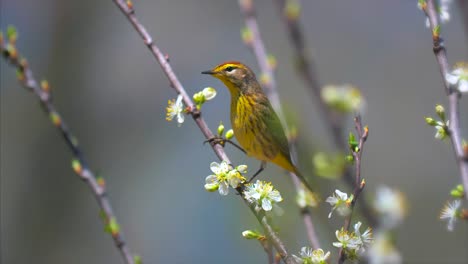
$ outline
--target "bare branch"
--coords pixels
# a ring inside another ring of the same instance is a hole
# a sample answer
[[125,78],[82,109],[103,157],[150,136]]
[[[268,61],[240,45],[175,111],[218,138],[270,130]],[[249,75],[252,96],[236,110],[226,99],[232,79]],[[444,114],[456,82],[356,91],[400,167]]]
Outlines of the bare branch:
[[[138,20],[132,5],[130,1],[117,0],[113,0],[135,29],[139,33],[145,44],[156,59],[169,80],[172,86],[177,93],[183,96],[184,103],[191,109],[190,114],[204,135],[206,139],[210,139],[214,136],[201,115],[201,112],[197,110],[194,104],[177,77],[167,59],[155,44],[143,25]],[[296,263],[292,256],[288,252],[284,244],[279,237],[270,224],[266,216],[261,212],[257,212],[255,209],[255,205],[248,202],[245,198],[243,194],[242,186],[236,189],[238,193],[243,200],[250,209],[264,229],[267,236],[277,251],[281,256],[284,262],[288,264],[292,263]],[[220,160],[223,160],[231,164],[230,160],[221,145],[217,144],[211,144],[213,150]]]
[[[287,135],[289,135],[289,130],[282,110],[273,69],[268,61],[268,57],[264,43],[261,37],[255,13],[255,9],[252,0],[239,0],[239,5],[245,19],[245,23],[247,28],[251,34],[252,38],[248,45],[252,50],[256,58],[262,73],[264,81],[262,83],[275,111],[280,119]],[[309,241],[314,249],[320,248],[320,244],[318,239],[309,209],[303,209],[301,213],[306,228]],[[288,172],[295,186],[297,191],[301,190],[303,187],[297,176],[293,172]],[[292,155],[297,156],[293,142],[289,142]]]
[[102,213],[105,218],[105,222],[106,226],[112,225],[110,232],[116,246],[120,252],[126,264],[132,264],[135,262],[132,254],[117,223],[117,220],[112,208],[103,180],[96,177],[94,172],[89,168],[88,164],[75,136],[74,136],[69,128],[54,106],[48,84],[44,84],[40,86],[34,77],[33,73],[25,59],[21,57],[13,42],[7,43],[0,41],[0,51],[3,56],[11,65],[17,69],[18,78],[21,84],[27,89],[35,94],[38,98],[45,113],[50,117],[53,124],[62,134],[67,145],[74,156],[75,160],[73,167],[78,176],[87,184],[97,201]]
[[449,134],[458,166],[460,171],[460,175],[465,192],[465,198],[468,199],[468,179],[468,159],[466,159],[462,144],[460,128],[459,101],[460,95],[459,91],[450,86],[446,79],[446,76],[449,71],[449,65],[447,57],[447,53],[442,39],[440,35],[440,30],[439,17],[436,10],[436,6],[433,0],[427,0],[426,4],[422,8],[426,15],[429,19],[431,32],[432,32],[433,50],[435,56],[443,79],[444,88],[447,94],[449,102],[449,118],[450,122],[449,127]]

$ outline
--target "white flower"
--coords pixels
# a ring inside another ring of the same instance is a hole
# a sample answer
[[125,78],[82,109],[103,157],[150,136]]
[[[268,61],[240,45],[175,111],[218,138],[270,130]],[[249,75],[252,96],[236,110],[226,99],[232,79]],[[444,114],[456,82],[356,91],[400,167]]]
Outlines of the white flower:
[[211,87],[207,87],[202,90],[202,94],[204,95],[205,100],[208,100],[206,101],[213,99],[216,95],[217,93],[215,89]]
[[340,248],[347,249],[357,249],[360,247],[360,243],[359,239],[357,239],[355,235],[350,233],[342,228],[341,230],[337,230],[335,234],[337,239],[338,239],[338,242],[333,242],[333,246]]
[[391,236],[384,232],[377,232],[374,242],[370,248],[367,255],[370,264],[398,264],[402,263],[402,258],[400,254],[393,244],[390,237]]
[[297,203],[300,208],[312,207],[316,207],[318,205],[317,196],[313,193],[310,191],[303,188],[300,188],[297,193],[296,200]]
[[376,196],[373,205],[374,209],[379,213],[380,219],[379,223],[386,229],[391,229],[395,227],[400,224],[406,215],[407,205],[406,199],[402,193],[396,190],[394,190],[386,186],[381,186],[377,188]]
[[441,212],[440,217],[441,220],[447,219],[448,223],[447,227],[449,231],[453,231],[454,230],[454,226],[456,221],[459,216],[459,209],[461,205],[461,201],[459,200],[454,200],[452,203],[448,202],[444,207]]
[[173,118],[177,116],[177,121],[179,125],[180,126],[184,121],[184,112],[183,114],[184,109],[184,105],[182,101],[183,98],[182,95],[179,95],[174,103],[174,100],[170,100],[168,101],[168,105],[166,109],[166,120],[170,122]]
[[281,202],[283,200],[278,190],[274,189],[270,182],[264,182],[257,179],[256,183],[246,185],[246,190],[245,188],[244,194],[245,198],[251,203],[255,203],[259,206],[265,211],[271,211],[273,207],[274,203]]
[[[237,188],[239,184],[246,180],[242,176],[237,169],[230,169],[230,167],[226,161],[222,161],[221,163],[212,162],[210,165],[210,168],[215,175],[210,175],[206,177],[205,181],[206,183],[204,187],[208,191],[214,191],[218,190],[221,195],[227,195],[229,192],[229,185],[234,188]],[[244,164],[239,166],[245,166]]]
[[299,263],[310,264],[323,264],[327,263],[326,261],[329,257],[330,256],[330,252],[325,253],[321,248],[314,250],[308,247],[302,247],[300,253],[300,257],[293,255],[294,259]]
[[354,233],[359,244],[361,249],[362,248],[367,247],[372,244],[373,240],[372,235],[372,230],[369,226],[362,235],[360,232],[360,228],[362,224],[363,223],[359,222],[354,225]]
[[465,64],[461,64],[461,65],[457,67],[456,65],[455,69],[451,72],[447,73],[445,77],[447,82],[451,85],[457,86],[457,89],[461,92],[468,92],[468,69]]
[[327,202],[332,206],[332,210],[330,212],[328,216],[330,219],[334,210],[337,210],[340,215],[344,216],[348,215],[351,211],[349,207],[349,205],[353,199],[352,195],[350,196],[348,200],[348,196],[347,193],[341,192],[340,190],[336,189],[334,194],[332,195],[334,196],[327,197],[326,202]]

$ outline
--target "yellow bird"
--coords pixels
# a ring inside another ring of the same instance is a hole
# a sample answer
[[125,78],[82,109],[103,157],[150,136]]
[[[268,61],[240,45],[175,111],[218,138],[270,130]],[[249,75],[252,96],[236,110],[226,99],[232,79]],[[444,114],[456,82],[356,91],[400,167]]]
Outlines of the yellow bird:
[[269,100],[259,84],[253,71],[249,67],[239,62],[233,61],[229,61],[219,65],[208,71],[203,71],[202,74],[209,74],[223,82],[227,87],[231,95],[231,103],[230,116],[232,128],[239,143],[248,155],[253,157],[261,161],[261,167],[252,177],[252,179],[260,173],[266,166],[266,162],[272,162],[286,170],[294,173],[310,191],[311,189],[307,182],[297,168],[292,162],[288,142],[279,118],[273,109]]

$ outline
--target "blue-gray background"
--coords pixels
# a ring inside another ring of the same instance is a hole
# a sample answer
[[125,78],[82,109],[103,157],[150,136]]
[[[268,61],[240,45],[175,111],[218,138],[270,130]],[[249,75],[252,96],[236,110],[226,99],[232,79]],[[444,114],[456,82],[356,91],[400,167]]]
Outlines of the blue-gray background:
[[[217,159],[208,146],[202,146],[202,134],[189,118],[181,127],[165,121],[166,100],[176,97],[165,76],[129,23],[111,1],[3,0],[1,4],[1,29],[12,23],[21,31],[18,46],[28,59],[37,79],[48,78],[56,105],[78,138],[92,166],[104,176],[115,211],[130,247],[148,263],[265,263],[264,252],[256,242],[242,239],[240,231],[259,227],[238,196],[223,197],[203,190],[204,178],[210,173],[209,163]],[[373,194],[377,186],[384,184],[400,189],[409,197],[409,215],[395,237],[406,263],[462,263],[467,261],[468,227],[460,222],[453,233],[447,233],[445,223],[438,221],[439,210],[448,198],[449,190],[460,181],[450,144],[434,140],[434,131],[425,124],[423,117],[432,114],[436,103],[446,103],[440,75],[432,51],[430,33],[424,26],[425,19],[414,1],[322,0],[304,1],[301,21],[312,53],[316,59],[320,80],[324,83],[351,83],[361,88],[368,102],[363,121],[370,126],[371,134],[366,147],[362,174],[367,180],[366,193]],[[122,263],[110,237],[104,233],[97,206],[89,190],[70,170],[71,156],[61,137],[41,110],[36,98],[18,85],[14,71],[2,60],[1,65],[1,190],[1,257],[1,263]],[[173,67],[190,95],[209,85],[218,88],[218,97],[204,107],[204,117],[213,129],[221,119],[228,123],[229,94],[219,82],[199,73],[218,63],[232,59],[243,61],[258,72],[255,60],[240,38],[240,29],[243,25],[236,1],[143,0],[134,2],[137,14],[164,52],[170,54]],[[323,150],[331,150],[332,144],[306,88],[297,77],[292,66],[292,53],[285,28],[272,1],[256,1],[260,27],[269,52],[276,56],[279,64],[277,74],[280,98],[300,123],[300,134],[304,144],[312,144]],[[276,221],[291,252],[297,252],[306,242],[301,221],[294,206],[291,184],[280,169],[272,165],[261,177],[270,179],[283,191],[286,214]],[[460,12],[453,6],[452,19],[443,29],[451,64],[467,59],[467,42]],[[330,245],[342,220],[332,221],[330,228],[323,213],[317,218],[323,247],[336,256],[337,250]],[[236,162],[249,164],[252,172],[258,164],[229,147],[228,152]],[[468,137],[468,101],[462,98],[462,134]],[[322,190],[328,195],[338,183],[332,182]]]

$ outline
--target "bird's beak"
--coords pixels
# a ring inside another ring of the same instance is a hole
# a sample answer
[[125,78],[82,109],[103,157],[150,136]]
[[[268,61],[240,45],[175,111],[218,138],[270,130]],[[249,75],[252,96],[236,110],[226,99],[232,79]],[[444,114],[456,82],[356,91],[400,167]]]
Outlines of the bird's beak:
[[206,74],[213,75],[217,72],[215,72],[211,70],[207,70],[209,71],[204,71],[200,73],[202,74]]

